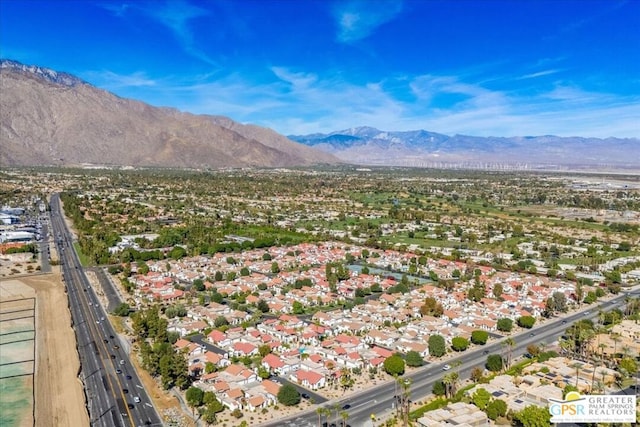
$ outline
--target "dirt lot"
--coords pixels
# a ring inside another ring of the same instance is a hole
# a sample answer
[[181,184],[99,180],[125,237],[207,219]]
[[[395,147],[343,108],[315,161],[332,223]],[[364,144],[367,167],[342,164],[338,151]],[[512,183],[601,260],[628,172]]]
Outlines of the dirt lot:
[[[77,378],[79,363],[74,334],[70,324],[70,315],[66,295],[58,273],[23,277],[19,279],[0,279],[1,300],[11,300],[21,297],[36,296],[35,326],[36,330],[35,403],[35,421],[31,420],[32,408],[24,408],[22,416],[29,419],[28,425],[82,426],[90,424],[84,401],[84,395],[81,382]],[[14,425],[24,425],[20,422]]]

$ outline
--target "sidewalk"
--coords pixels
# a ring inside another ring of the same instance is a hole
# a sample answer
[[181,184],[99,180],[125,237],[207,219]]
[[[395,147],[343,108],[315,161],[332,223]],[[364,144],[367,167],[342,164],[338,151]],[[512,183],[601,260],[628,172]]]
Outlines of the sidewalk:
[[174,390],[172,393],[178,400],[182,410],[183,410],[183,413],[189,416],[197,427],[203,427],[204,425],[200,419],[200,418],[199,414],[195,416],[192,415],[192,408],[187,405],[186,402],[184,402],[182,397],[180,393]]

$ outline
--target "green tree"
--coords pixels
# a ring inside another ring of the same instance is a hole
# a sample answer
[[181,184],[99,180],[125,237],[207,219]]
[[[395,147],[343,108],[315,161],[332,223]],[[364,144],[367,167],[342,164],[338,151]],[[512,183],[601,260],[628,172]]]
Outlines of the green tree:
[[187,403],[192,409],[192,413],[195,413],[195,408],[201,406],[203,402],[204,392],[202,389],[195,387],[190,387],[186,392],[186,397]]
[[426,297],[424,303],[420,308],[420,313],[424,316],[428,315],[429,316],[440,317],[443,313],[443,307],[435,298],[431,297]]
[[214,395],[212,400],[208,403],[202,415],[204,421],[209,425],[210,425],[216,422],[216,414],[224,410],[224,406]]
[[529,329],[533,327],[535,323],[535,318],[531,316],[522,316],[517,319],[518,326]]
[[130,312],[130,308],[129,304],[125,303],[122,303],[118,305],[114,311],[114,314],[117,316],[124,317],[128,316]]
[[471,341],[473,344],[480,345],[485,345],[488,340],[489,336],[488,332],[483,330],[476,330],[472,332],[471,337]]
[[271,273],[276,274],[280,273],[280,268],[278,263],[274,261],[271,266]]
[[292,305],[292,310],[294,314],[303,314],[304,312],[304,307],[301,302],[297,301],[294,301]]
[[500,299],[503,292],[503,287],[500,283],[496,283],[493,288],[493,294],[496,299]]
[[514,421],[516,421],[518,426],[525,427],[547,427],[551,425],[550,420],[551,416],[547,407],[533,405],[529,405],[520,411],[514,413],[513,416]]
[[216,328],[220,328],[220,327],[229,325],[229,321],[223,316],[218,316],[214,321],[214,325]]
[[193,287],[196,291],[201,292],[205,290],[205,285],[203,280],[199,278],[193,281]]
[[503,366],[503,360],[501,355],[496,354],[492,354],[487,357],[486,366],[487,369],[493,372],[498,372],[502,370]]
[[452,340],[452,347],[454,350],[459,352],[464,351],[468,348],[469,342],[466,338],[462,337],[454,337]]
[[508,408],[506,402],[500,399],[496,399],[491,401],[487,406],[486,411],[487,415],[490,419],[495,421],[499,417],[505,417]]
[[423,365],[424,364],[424,360],[420,354],[416,351],[413,350],[406,353],[405,360],[407,365],[413,367],[418,367]]
[[212,301],[219,304],[223,302],[224,298],[224,296],[220,293],[216,291],[218,290],[213,290],[211,294],[211,301]]
[[295,387],[289,384],[284,384],[280,389],[277,396],[278,402],[286,406],[293,406],[299,403],[301,398],[300,394]]
[[512,319],[508,318],[502,318],[497,321],[497,329],[500,331],[505,332],[509,332],[511,331],[513,327],[513,323]]
[[444,384],[442,380],[437,380],[433,385],[432,391],[434,395],[438,396],[442,396],[445,395],[446,389]]
[[630,357],[625,357],[620,360],[618,364],[618,368],[620,371],[625,373],[625,376],[630,376],[636,374],[638,370],[638,367],[636,361]]
[[567,306],[567,302],[566,295],[562,292],[557,291],[552,294],[552,297],[554,301],[555,309],[558,311],[562,312],[566,312],[568,308]]
[[258,367],[258,373],[257,371],[258,376],[262,379],[267,379],[271,376],[270,375],[269,371],[262,365]]
[[430,336],[428,340],[428,344],[429,354],[435,357],[439,357],[443,356],[446,352],[446,343],[444,339],[441,335],[435,334]]
[[270,312],[269,311],[270,309],[268,304],[264,299],[260,299],[257,304],[257,309],[264,313]]
[[204,405],[208,405],[217,399],[214,392],[210,391],[206,391],[208,392],[204,392],[204,395],[202,400]]
[[263,344],[258,347],[258,350],[261,357],[264,357],[271,353],[271,347],[268,345],[270,344]]
[[472,400],[475,406],[484,411],[491,400],[492,396],[486,389],[482,388],[477,388],[477,389],[472,396]]
[[386,372],[390,375],[395,376],[399,376],[404,374],[405,368],[405,362],[400,356],[396,355],[388,356],[383,363],[383,367]]

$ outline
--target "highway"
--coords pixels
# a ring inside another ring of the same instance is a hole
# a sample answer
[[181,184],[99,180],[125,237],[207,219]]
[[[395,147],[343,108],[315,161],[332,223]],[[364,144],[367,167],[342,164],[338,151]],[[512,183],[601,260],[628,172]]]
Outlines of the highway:
[[59,195],[54,193],[51,198],[51,227],[60,259],[62,275],[66,287],[72,318],[72,322],[76,337],[81,366],[80,378],[83,381],[91,425],[109,427],[128,426],[163,425],[138,376],[121,344],[84,272],[72,245],[72,238],[61,215]]
[[[342,420],[338,414],[344,410],[349,414],[348,424],[355,427],[371,425],[371,415],[379,416],[390,413],[395,402],[396,384],[393,380],[342,399],[333,400],[322,406],[332,409],[334,414],[329,418],[329,425],[341,426]],[[446,372],[442,369],[445,364],[456,365],[461,380],[468,379],[473,368],[484,366],[488,354],[502,354],[502,339],[480,347],[476,350],[464,352],[460,356],[449,358],[438,363],[431,363],[404,377],[411,379],[411,400],[416,401],[431,394],[434,382],[442,378]],[[562,335],[568,326],[578,320],[597,317],[598,309],[609,310],[623,306],[625,297],[630,296],[636,297],[640,295],[640,291],[636,290],[632,292],[624,292],[608,301],[586,307],[581,311],[564,317],[549,321],[531,330],[511,336],[516,343],[512,350],[513,359],[527,353],[526,347],[531,344],[552,343]],[[317,426],[318,417],[314,409],[275,422],[260,424],[264,426],[311,427]]]

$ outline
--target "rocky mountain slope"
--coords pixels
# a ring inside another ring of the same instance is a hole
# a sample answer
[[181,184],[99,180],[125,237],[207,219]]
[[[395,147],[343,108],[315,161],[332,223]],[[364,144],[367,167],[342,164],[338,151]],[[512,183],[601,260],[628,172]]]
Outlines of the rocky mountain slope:
[[422,130],[398,132],[388,132],[369,127],[359,127],[325,134],[318,134],[289,136],[289,138],[336,155],[340,159],[353,163],[373,165],[401,166],[444,167],[450,166],[475,167],[502,165],[518,165],[522,167],[541,168],[553,167],[586,169],[598,166],[610,169],[640,169],[640,139],[561,137],[554,136],[516,137],[478,137],[462,135],[449,136]]
[[2,60],[0,66],[0,165],[10,166],[25,165],[79,165],[84,164],[155,167],[217,168],[228,167],[275,167],[339,162],[333,155],[296,143],[268,129],[236,123],[224,117],[188,114],[172,109],[154,107],[139,101],[122,98],[93,86],[71,75],[36,66],[27,66],[14,61]]

